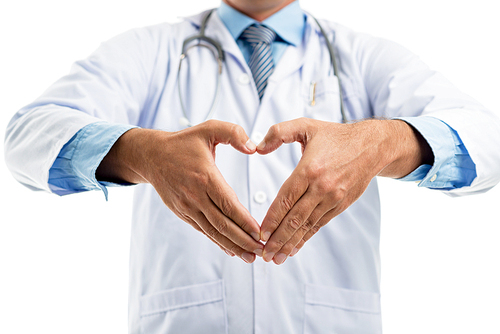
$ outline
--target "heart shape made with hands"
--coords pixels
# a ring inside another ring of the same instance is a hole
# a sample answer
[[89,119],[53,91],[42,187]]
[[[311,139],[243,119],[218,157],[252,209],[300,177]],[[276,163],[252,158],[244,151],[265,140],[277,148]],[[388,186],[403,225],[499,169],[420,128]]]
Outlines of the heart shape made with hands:
[[[367,130],[353,124],[342,124],[322,121],[306,118],[301,118],[272,125],[264,139],[257,146],[249,140],[241,127],[234,133],[240,133],[232,139],[218,142],[231,145],[242,153],[251,154],[257,153],[264,155],[273,152],[283,144],[297,142],[302,144],[302,157],[289,178],[284,182],[259,228],[253,225],[248,233],[249,224],[242,225],[233,220],[256,240],[265,242],[263,249],[257,248],[252,252],[268,262],[272,260],[277,264],[281,264],[290,256],[294,256],[306,242],[323,226],[346,209],[359,198],[382,167],[366,160],[375,158],[371,156],[365,157],[364,150],[367,144],[364,135]],[[254,262],[253,254],[243,253],[239,254],[246,262]],[[372,139],[369,145],[377,144]],[[365,166],[374,166],[371,169]],[[223,208],[223,212],[229,211]]]

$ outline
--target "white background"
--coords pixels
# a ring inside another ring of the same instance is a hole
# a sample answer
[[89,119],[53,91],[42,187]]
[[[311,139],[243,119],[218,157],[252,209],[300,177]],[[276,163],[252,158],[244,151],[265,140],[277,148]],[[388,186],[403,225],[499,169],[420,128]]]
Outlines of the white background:
[[[127,294],[131,199],[132,189],[110,189],[110,202],[105,202],[103,194],[96,192],[63,197],[29,191],[14,181],[2,160],[0,167],[2,193],[0,224],[0,333],[125,333],[127,326]],[[380,180],[383,211],[382,236],[382,306],[385,333],[500,333],[500,298],[499,243],[500,231],[498,209],[500,202],[500,189],[496,188],[486,194],[454,199],[439,193],[396,181]],[[56,79],[67,73],[72,62],[87,56],[103,41],[130,28],[176,20],[178,16],[189,15],[219,4],[219,0],[187,1],[145,0],[140,1],[96,0],[77,1],[59,0],[2,1],[0,8],[0,135],[3,139],[8,121],[15,111],[35,98]],[[318,17],[331,19],[358,30],[397,41],[418,55],[433,68],[440,71],[460,88],[493,110],[500,111],[498,78],[500,74],[498,36],[500,25],[494,1],[427,0],[415,1],[387,0],[353,0],[335,1],[301,0],[302,7]]]

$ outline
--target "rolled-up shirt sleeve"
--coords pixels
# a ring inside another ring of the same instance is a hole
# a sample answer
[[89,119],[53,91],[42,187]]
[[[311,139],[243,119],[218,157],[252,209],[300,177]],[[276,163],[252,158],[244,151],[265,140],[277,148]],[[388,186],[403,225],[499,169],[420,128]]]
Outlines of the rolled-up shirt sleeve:
[[408,175],[398,180],[418,182],[419,187],[426,187],[431,189],[446,190],[457,189],[466,186],[470,186],[473,181],[477,176],[476,170],[476,166],[459,136],[455,130],[442,121],[436,118],[428,116],[420,117],[402,117],[397,119],[402,120],[409,124],[422,135],[429,145],[434,155],[434,161],[433,165],[422,165]]
[[106,122],[97,122],[88,125],[79,130],[62,148],[49,171],[49,186],[52,192],[58,195],[63,195],[92,190],[102,190],[107,200],[108,193],[106,187],[109,186],[130,185],[128,184],[118,184],[109,182],[97,181],[95,174],[98,166],[114,144],[125,132],[135,127],[134,126],[122,124],[113,124]]

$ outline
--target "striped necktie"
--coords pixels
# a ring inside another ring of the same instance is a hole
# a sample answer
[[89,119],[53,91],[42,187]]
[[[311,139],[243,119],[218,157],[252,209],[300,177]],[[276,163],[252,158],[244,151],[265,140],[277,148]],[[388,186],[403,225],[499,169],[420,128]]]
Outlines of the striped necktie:
[[262,99],[267,83],[268,78],[273,72],[274,68],[274,64],[272,56],[272,43],[276,37],[276,33],[271,29],[263,25],[257,24],[253,24],[245,29],[241,35],[240,38],[250,44],[253,50],[249,63],[258,93],[260,99]]

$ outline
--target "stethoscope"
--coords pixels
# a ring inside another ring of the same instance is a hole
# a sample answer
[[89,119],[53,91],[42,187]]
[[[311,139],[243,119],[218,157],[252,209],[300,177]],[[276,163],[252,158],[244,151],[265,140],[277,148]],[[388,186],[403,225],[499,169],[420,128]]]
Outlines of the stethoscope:
[[[217,75],[216,89],[213,101],[205,121],[211,119],[215,111],[216,104],[220,94],[220,78],[222,74],[222,65],[225,59],[221,45],[213,39],[205,35],[205,31],[208,20],[215,9],[213,9],[206,14],[202,21],[199,34],[191,36],[184,40],[179,64],[177,77],[178,93],[183,116],[178,120],[182,127],[188,127],[195,126],[189,120],[184,105],[181,91],[180,76],[181,68],[183,60],[187,58],[187,54],[189,50],[195,47],[204,47],[210,50],[213,54],[218,64]],[[343,95],[341,81],[335,56],[334,49],[327,36],[324,30],[316,18],[313,17],[317,24],[326,42],[332,66],[333,66],[334,74],[337,78],[339,87],[340,107],[343,123],[346,123],[347,121],[343,100]],[[204,44],[199,43],[189,46],[187,45],[195,40],[204,41],[213,47],[212,48]]]

